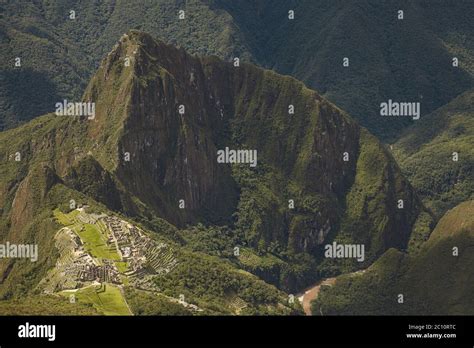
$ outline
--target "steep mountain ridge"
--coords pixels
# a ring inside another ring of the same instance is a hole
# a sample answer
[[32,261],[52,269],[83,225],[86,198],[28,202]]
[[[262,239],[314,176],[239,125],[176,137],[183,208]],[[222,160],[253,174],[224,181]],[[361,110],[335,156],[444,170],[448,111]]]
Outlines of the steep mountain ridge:
[[[237,232],[238,244],[262,256],[275,255],[278,261],[256,267],[276,285],[288,291],[298,290],[322,274],[334,274],[368,265],[390,247],[406,249],[413,227],[430,224],[422,204],[385,147],[346,114],[295,79],[246,64],[235,66],[212,57],[197,58],[138,31],[129,31],[102,63],[82,99],[96,104],[95,118],[47,115],[16,129],[0,133],[3,155],[1,192],[5,192],[3,201],[8,202],[20,192],[18,185],[37,164],[48,168],[57,178],[47,204],[37,199],[33,204],[45,215],[59,205],[67,205],[73,195],[98,208],[112,210],[144,220],[152,226],[162,218],[180,227],[201,222],[207,225],[227,225]],[[335,240],[342,243],[362,243],[366,245],[365,263],[322,259],[323,244]],[[254,169],[247,164],[231,165],[217,162],[217,150],[225,148],[257,150],[259,162]],[[4,203],[2,236],[9,236],[11,221],[17,212]],[[19,148],[24,155],[22,161],[16,162],[10,158]],[[25,237],[25,229],[20,229],[20,236]],[[290,113],[290,105],[294,107],[294,114]]]
[[427,206],[438,216],[442,216],[446,211],[465,201],[473,199],[474,185],[472,174],[474,170],[474,150],[472,145],[474,141],[474,90],[470,89],[447,104],[433,112],[430,116],[405,131],[397,142],[393,144],[394,155],[402,168],[404,173],[417,190]]
[[391,248],[362,274],[341,276],[337,278],[335,285],[322,289],[312,308],[315,315],[379,315],[470,315],[474,313],[473,281],[474,273],[471,268],[474,263],[472,248],[474,237],[474,201],[470,200],[462,203],[447,212],[440,220],[429,238],[416,253],[404,253]]

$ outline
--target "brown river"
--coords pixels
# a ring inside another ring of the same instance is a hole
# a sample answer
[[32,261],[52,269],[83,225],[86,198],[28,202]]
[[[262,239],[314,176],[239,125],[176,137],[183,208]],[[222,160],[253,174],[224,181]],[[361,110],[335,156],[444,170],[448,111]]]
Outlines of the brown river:
[[[311,302],[318,297],[321,286],[324,285],[331,286],[335,284],[337,277],[327,278],[321,280],[312,286],[307,288],[301,292],[296,295],[296,296],[302,305],[304,311],[306,315],[311,315]],[[363,274],[367,270],[360,270],[349,274],[354,276]]]

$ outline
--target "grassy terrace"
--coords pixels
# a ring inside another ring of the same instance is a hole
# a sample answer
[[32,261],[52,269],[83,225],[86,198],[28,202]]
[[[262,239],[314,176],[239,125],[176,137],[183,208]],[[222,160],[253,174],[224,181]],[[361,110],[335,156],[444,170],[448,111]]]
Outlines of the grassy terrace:
[[66,214],[62,212],[58,209],[55,209],[53,213],[55,218],[57,219],[59,223],[65,226],[69,226],[74,224],[76,220],[75,219],[79,213],[79,211],[75,210],[71,211],[70,213]]
[[77,302],[83,304],[90,304],[99,312],[105,315],[130,315],[132,314],[129,309],[122,292],[119,287],[108,283],[105,283],[101,285],[93,285],[74,291],[68,290],[60,292],[60,295],[68,297],[72,294],[74,294]]
[[[71,228],[81,239],[84,244],[84,249],[94,257],[100,260],[105,259],[117,261],[120,261],[120,257],[113,245],[107,245],[108,232],[104,224],[100,221],[95,224],[89,224],[80,222],[77,218],[79,211],[75,210],[67,214],[63,213],[58,209],[56,209],[53,214],[60,223]],[[116,263],[118,269],[122,272],[126,270],[126,263],[122,262],[121,264]]]
[[115,247],[107,245],[106,241],[107,239],[106,235],[100,231],[100,229],[95,225],[89,224],[85,224],[82,226],[73,228],[75,232],[79,235],[84,244],[84,248],[94,257],[99,259],[120,260],[120,257],[116,251]]

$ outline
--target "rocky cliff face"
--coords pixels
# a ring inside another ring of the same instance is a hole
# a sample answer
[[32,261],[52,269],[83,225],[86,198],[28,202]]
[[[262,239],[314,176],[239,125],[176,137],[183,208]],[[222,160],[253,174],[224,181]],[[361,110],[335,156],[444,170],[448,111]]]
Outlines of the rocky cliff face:
[[[389,154],[368,132],[364,131],[345,113],[296,80],[245,64],[226,63],[214,58],[200,58],[189,55],[182,50],[156,41],[148,35],[135,31],[126,34],[104,61],[85,93],[85,100],[95,100],[99,111],[95,120],[91,122],[89,132],[96,143],[99,161],[116,175],[122,186],[157,214],[178,225],[200,221],[211,223],[237,223],[252,246],[267,249],[273,241],[281,248],[312,253],[328,238],[338,236],[342,222],[350,220],[344,231],[351,239],[366,242],[375,255],[392,246],[403,248],[407,243],[411,228],[423,207]],[[226,148],[258,150],[258,166],[251,169],[248,164],[232,165],[217,163],[217,150]],[[403,208],[397,208],[398,200],[403,200]],[[180,200],[184,200],[184,209],[180,209]]]

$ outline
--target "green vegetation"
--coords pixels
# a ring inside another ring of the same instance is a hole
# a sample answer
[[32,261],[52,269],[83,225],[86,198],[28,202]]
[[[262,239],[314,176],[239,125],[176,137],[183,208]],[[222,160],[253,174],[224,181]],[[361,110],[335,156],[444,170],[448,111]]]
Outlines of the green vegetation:
[[[433,221],[429,214],[425,212],[417,196],[411,190],[404,190],[410,185],[404,177],[397,173],[398,169],[395,163],[391,160],[388,151],[372,136],[364,130],[365,136],[360,139],[360,153],[357,164],[355,182],[346,198],[346,211],[341,223],[341,231],[334,239],[339,243],[351,243],[369,245],[370,249],[365,251],[365,262],[359,263],[355,260],[344,260],[338,261],[345,273],[350,272],[358,268],[365,268],[380,256],[381,252],[393,247],[399,249],[406,249],[414,226],[417,221],[417,229],[425,229],[429,235]],[[403,200],[403,209],[392,209],[390,213],[378,209],[384,202],[391,201],[395,208],[399,199]],[[323,276],[334,276],[335,262],[326,262],[321,269]],[[409,213],[414,210],[422,211],[417,217]],[[398,234],[396,238],[390,234],[390,230],[396,230]],[[423,214],[423,219],[418,218]]]
[[239,251],[240,255],[238,257],[240,264],[245,268],[252,269],[251,273],[257,273],[256,269],[269,269],[279,265],[283,262],[276,257],[271,254],[264,255],[260,256],[255,253],[252,249],[244,248]]
[[120,257],[117,253],[115,247],[108,246],[106,242],[106,237],[95,225],[89,224],[85,224],[79,228],[74,228],[75,232],[79,235],[84,244],[85,249],[92,255],[97,258],[101,259],[120,260]]
[[128,267],[128,266],[127,262],[120,261],[116,261],[115,264],[119,272],[123,273],[127,271]]
[[[413,123],[407,118],[384,118],[379,115],[379,104],[389,99],[403,101],[421,101],[422,115],[426,115],[473,86],[474,78],[474,34],[470,19],[474,16],[474,7],[467,4],[452,4],[448,2],[427,3],[421,0],[412,1],[408,4],[399,1],[377,2],[367,0],[345,3],[337,1],[280,1],[269,0],[256,3],[252,1],[239,2],[231,1],[220,1],[223,8],[231,14],[242,33],[256,60],[260,65],[271,68],[283,74],[289,74],[299,79],[348,112],[373,133],[384,140],[397,138],[401,130]],[[452,68],[452,57],[458,57],[461,63],[458,68]],[[288,20],[288,9],[295,10],[295,20]],[[401,8],[404,12],[404,20],[398,20],[396,16]],[[343,57],[349,58],[349,67],[343,67]]]
[[183,305],[173,302],[167,297],[138,290],[129,287],[125,289],[126,299],[135,315],[169,315],[176,316],[183,315],[188,316],[194,313],[186,309]]
[[288,292],[291,292],[292,286],[289,287],[285,285],[284,279],[281,279],[282,271],[285,267],[288,269],[288,264],[281,259],[274,255],[269,253],[263,254],[260,252],[257,254],[253,249],[247,248],[241,248],[239,251],[239,255],[237,258],[239,267],[251,273],[256,275],[267,282],[276,286]]
[[422,212],[418,217],[413,227],[409,242],[408,243],[407,251],[413,256],[421,250],[424,242],[427,241],[434,227],[434,221],[432,216],[427,212]]
[[[439,218],[448,210],[462,202],[474,198],[474,179],[472,174],[474,170],[474,120],[473,116],[474,102],[474,89],[459,96],[448,104],[422,119],[413,127],[407,130],[398,142],[394,144],[394,154],[401,166],[403,171],[417,190],[425,203]],[[458,160],[454,162],[454,153],[458,153]]]
[[205,253],[209,255],[229,258],[233,257],[235,247],[239,246],[240,242],[236,235],[235,231],[226,226],[221,227],[217,226],[211,226],[207,227],[200,223],[194,226],[190,226],[186,229],[178,231],[180,235],[185,241],[187,246],[193,251]]
[[65,226],[73,225],[76,221],[76,218],[79,213],[79,211],[77,210],[73,210],[67,214],[62,212],[61,212],[58,208],[53,211],[54,216],[58,221],[61,224]]
[[[474,261],[474,256],[470,249],[474,240],[474,201],[468,201],[447,212],[440,221],[428,240],[422,246],[421,250],[414,253],[405,254],[391,248],[362,275],[346,275],[338,277],[335,286],[322,288],[318,297],[313,303],[312,310],[315,315],[352,315],[447,315],[470,315],[474,314],[473,280],[470,268]],[[403,303],[399,303],[399,293],[403,295]],[[457,256],[453,248],[457,248]]]
[[92,285],[72,292],[70,291],[62,291],[60,294],[68,298],[72,293],[76,297],[76,302],[81,303],[90,304],[99,312],[104,315],[131,315],[130,311],[124,297],[122,290],[118,287],[114,285],[106,283],[99,285]]
[[233,299],[238,296],[248,305],[247,310],[262,314],[287,314],[291,312],[290,308],[281,305],[275,306],[279,303],[284,304],[288,302],[287,297],[273,286],[267,284],[250,273],[240,271],[227,262],[202,254],[194,254],[182,253],[178,266],[170,273],[156,277],[155,282],[164,294],[178,299],[180,295],[184,295],[185,301],[207,310],[211,314],[226,314],[234,312],[231,304]]
[[72,188],[89,196],[99,202],[101,202],[107,205],[114,210],[119,210],[121,207],[121,196],[116,184],[111,174],[104,169],[91,155],[79,160],[77,164],[68,169],[68,173],[65,178],[66,184]]
[[0,315],[15,315],[13,316],[22,315],[32,316],[53,315],[79,315],[83,316],[88,315],[97,315],[99,314],[90,303],[69,303],[69,299],[59,296],[51,296],[42,295],[40,296],[32,296],[14,300],[0,301]]

